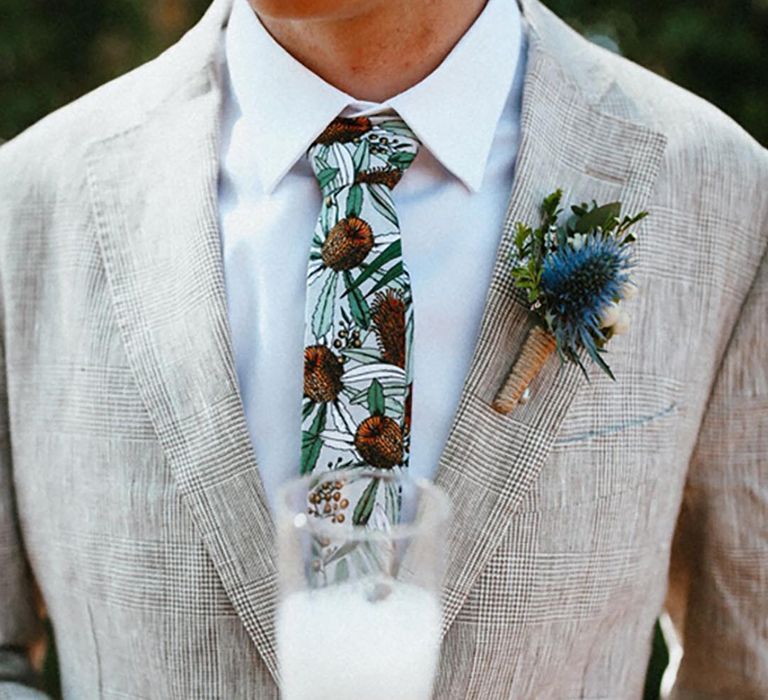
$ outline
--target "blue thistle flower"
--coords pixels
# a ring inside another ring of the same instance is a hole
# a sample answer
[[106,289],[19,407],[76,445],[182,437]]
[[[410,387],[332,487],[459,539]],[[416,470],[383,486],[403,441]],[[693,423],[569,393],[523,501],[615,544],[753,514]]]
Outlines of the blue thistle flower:
[[582,236],[582,245],[575,247],[570,242],[546,256],[543,262],[541,281],[541,294],[543,306],[547,311],[546,320],[557,342],[557,349],[581,365],[576,353],[579,343],[584,346],[592,359],[612,377],[611,371],[599,355],[601,342],[606,339],[600,328],[600,315],[610,302],[622,296],[622,289],[629,279],[629,271],[633,266],[630,246],[623,246],[614,238],[597,232]]

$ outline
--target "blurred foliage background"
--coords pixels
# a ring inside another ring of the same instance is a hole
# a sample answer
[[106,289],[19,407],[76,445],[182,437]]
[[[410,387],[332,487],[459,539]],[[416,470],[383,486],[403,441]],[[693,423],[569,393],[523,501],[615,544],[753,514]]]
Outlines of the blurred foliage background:
[[[0,0],[0,141],[11,138],[49,112],[152,57],[175,40],[202,15],[210,0]],[[677,0],[673,2],[657,0],[544,0],[545,4],[592,40],[620,53],[706,98],[728,113],[764,145],[768,145],[768,0]],[[658,698],[660,677],[669,656],[658,626],[654,638],[645,698],[651,700]],[[48,653],[45,665],[49,692],[57,696],[55,653]]]

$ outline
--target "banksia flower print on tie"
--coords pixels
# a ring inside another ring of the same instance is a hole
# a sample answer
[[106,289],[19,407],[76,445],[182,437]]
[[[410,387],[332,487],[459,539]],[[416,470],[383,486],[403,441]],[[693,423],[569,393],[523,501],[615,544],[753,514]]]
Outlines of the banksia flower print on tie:
[[[301,456],[301,473],[369,466],[380,469],[400,469],[408,466],[412,385],[411,351],[414,326],[413,301],[408,273],[403,260],[399,224],[391,192],[416,156],[420,144],[407,125],[397,117],[335,118],[309,149],[308,156],[322,193],[322,204],[309,255],[306,304]],[[363,494],[357,502],[321,497],[310,511],[337,522],[366,523],[374,512],[375,493]]]

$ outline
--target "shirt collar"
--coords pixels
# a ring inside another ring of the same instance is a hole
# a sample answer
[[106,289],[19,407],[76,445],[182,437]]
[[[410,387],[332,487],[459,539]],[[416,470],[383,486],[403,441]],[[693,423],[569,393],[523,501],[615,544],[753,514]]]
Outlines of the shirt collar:
[[251,8],[247,0],[235,0],[226,32],[225,49],[231,95],[241,114],[241,127],[247,129],[254,152],[254,167],[263,189],[271,193],[330,121],[343,112],[372,114],[379,110],[393,109],[405,120],[427,149],[452,173],[474,192],[480,188],[497,125],[513,82],[522,47],[522,21],[516,0],[489,0],[480,15],[440,65],[418,84],[380,104],[360,101],[329,84],[294,58],[273,39]]

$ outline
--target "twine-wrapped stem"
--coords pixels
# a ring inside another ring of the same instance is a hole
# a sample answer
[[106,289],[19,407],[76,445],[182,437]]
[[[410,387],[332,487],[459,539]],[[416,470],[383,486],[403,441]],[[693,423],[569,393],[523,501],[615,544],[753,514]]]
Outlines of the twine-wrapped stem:
[[507,377],[505,382],[497,394],[492,405],[497,412],[504,414],[509,413],[518,403],[525,390],[543,367],[549,357],[556,350],[556,341],[553,335],[543,328],[537,325],[531,329],[525,341],[520,354]]

